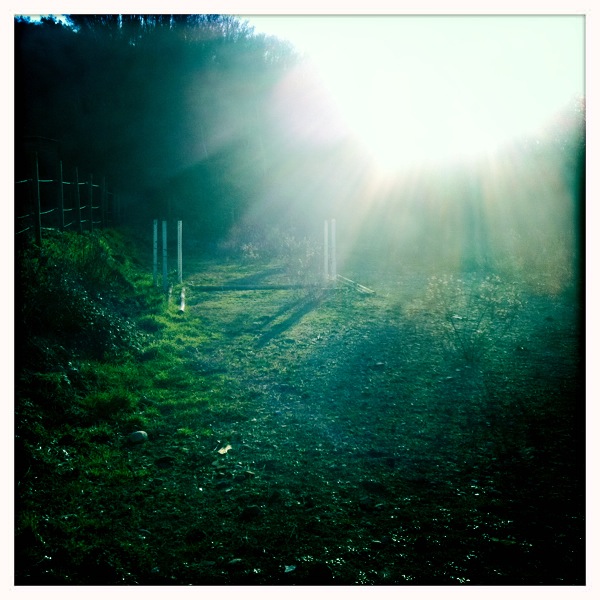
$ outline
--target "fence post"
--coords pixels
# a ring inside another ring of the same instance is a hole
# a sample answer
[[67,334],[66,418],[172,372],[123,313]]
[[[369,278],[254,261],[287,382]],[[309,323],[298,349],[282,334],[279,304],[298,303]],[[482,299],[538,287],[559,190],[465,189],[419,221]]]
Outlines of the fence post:
[[89,202],[90,206],[89,215],[89,229],[91,233],[93,230],[93,178],[92,174],[90,174],[89,185]]
[[329,250],[328,233],[328,220],[324,220],[324,266],[323,264],[324,269],[324,278],[327,283],[329,276],[329,258],[328,254]]
[[178,281],[181,285],[182,281],[182,226],[182,222],[180,219],[178,222]]
[[163,219],[162,224],[162,233],[163,249],[162,247],[163,255],[163,260],[162,269],[163,273],[162,277],[163,281],[163,289],[165,293],[168,291],[167,268],[167,221]]
[[102,180],[100,200],[101,218],[101,228],[104,229],[106,228],[106,179],[104,176]]
[[336,250],[336,220],[332,218],[331,223],[331,277],[335,285],[337,278]]
[[42,241],[41,232],[41,205],[40,192],[39,175],[38,154],[35,153],[34,165],[33,184],[34,226],[36,243],[40,246]]
[[58,191],[59,213],[59,226],[61,230],[65,230],[64,207],[64,195],[63,172],[63,166],[62,161],[59,161],[59,178],[58,185],[59,187]]
[[153,283],[155,287],[157,284],[158,256],[158,220],[154,218],[153,225]]
[[78,232],[81,234],[83,231],[81,213],[81,204],[78,173],[78,168],[75,168],[75,196],[76,202],[77,220],[77,224]]

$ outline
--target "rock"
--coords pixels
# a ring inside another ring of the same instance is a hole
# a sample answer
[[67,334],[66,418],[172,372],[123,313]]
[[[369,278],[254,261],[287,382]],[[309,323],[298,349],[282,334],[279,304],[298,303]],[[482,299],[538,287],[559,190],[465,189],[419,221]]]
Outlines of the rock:
[[225,565],[229,568],[232,568],[239,569],[243,567],[243,560],[240,558],[233,558]]
[[147,441],[148,441],[148,434],[144,431],[136,431],[132,433],[131,433],[128,438],[129,442],[133,444],[141,444]]
[[249,521],[254,519],[258,517],[263,513],[260,507],[256,505],[251,505],[244,508],[239,518],[243,521]]

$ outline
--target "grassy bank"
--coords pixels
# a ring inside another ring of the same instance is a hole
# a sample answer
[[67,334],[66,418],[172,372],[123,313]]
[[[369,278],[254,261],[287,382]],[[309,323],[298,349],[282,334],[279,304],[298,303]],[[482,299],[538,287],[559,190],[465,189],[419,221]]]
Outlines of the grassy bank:
[[[346,274],[377,291],[369,296],[347,287],[205,291],[207,287],[239,283],[261,287],[293,282],[289,268],[279,260],[197,260],[188,266],[185,312],[179,313],[177,285],[170,304],[153,285],[145,254],[115,231],[93,237],[60,235],[48,238],[41,252],[25,252],[18,261],[20,341],[17,347],[15,571],[17,584],[104,585],[376,584],[395,585],[580,585],[584,583],[584,402],[579,299],[573,289],[556,292],[497,274],[430,274],[402,269],[384,275],[350,267]],[[149,435],[146,443],[130,443],[129,434],[142,429]]]

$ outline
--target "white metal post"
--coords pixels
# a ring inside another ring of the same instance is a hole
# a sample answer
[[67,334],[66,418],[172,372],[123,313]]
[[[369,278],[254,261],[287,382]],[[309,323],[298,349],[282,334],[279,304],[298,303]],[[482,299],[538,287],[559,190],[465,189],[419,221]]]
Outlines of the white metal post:
[[155,287],[157,284],[158,258],[158,220],[154,218],[153,223],[153,283]]
[[167,271],[167,221],[163,220],[162,223],[162,249],[163,253],[162,264],[162,272],[163,289],[165,292],[168,290]]
[[331,223],[331,277],[335,285],[337,277],[336,252],[336,220],[332,218]]
[[324,220],[324,265],[324,278],[326,282],[329,277],[329,258],[328,253],[329,253],[328,230],[328,220]]
[[180,219],[178,222],[178,281],[181,285],[182,281],[182,222]]

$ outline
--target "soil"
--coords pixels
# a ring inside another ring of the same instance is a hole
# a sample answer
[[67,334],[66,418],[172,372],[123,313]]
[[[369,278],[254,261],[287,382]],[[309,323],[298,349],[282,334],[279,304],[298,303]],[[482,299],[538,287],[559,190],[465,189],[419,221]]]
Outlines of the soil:
[[[123,458],[138,477],[121,490],[124,502],[135,510],[135,519],[118,513],[100,500],[83,510],[108,512],[113,524],[112,536],[131,539],[132,557],[144,553],[144,565],[121,558],[117,569],[108,549],[95,548],[69,577],[67,582],[89,584],[200,585],[585,585],[584,385],[582,375],[580,314],[572,296],[530,295],[514,327],[477,362],[468,362],[430,329],[432,315],[409,312],[410,303],[423,292],[426,277],[414,274],[388,281],[359,281],[377,292],[372,296],[351,288],[299,290],[271,289],[217,291],[195,287],[213,283],[206,266],[186,282],[186,312],[178,316],[187,327],[203,331],[203,342],[183,347],[189,368],[196,373],[198,390],[226,389],[222,402],[189,408],[190,389],[181,389],[181,409],[145,400],[162,414],[144,444],[123,444]],[[242,283],[278,283],[278,278],[257,276]]]

